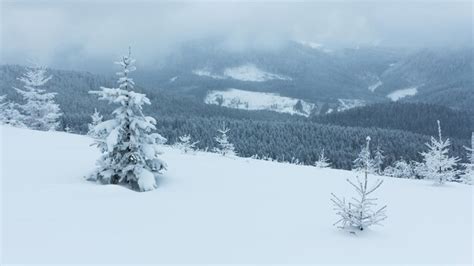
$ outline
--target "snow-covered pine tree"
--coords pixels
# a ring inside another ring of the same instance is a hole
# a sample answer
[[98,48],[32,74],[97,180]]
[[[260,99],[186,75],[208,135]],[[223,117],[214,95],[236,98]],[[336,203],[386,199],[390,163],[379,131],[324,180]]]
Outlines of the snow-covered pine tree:
[[472,185],[474,180],[474,133],[473,131],[471,138],[471,147],[465,147],[466,151],[467,149],[467,154],[468,162],[464,164],[465,169],[461,176],[461,180],[463,183]]
[[183,151],[185,153],[187,153],[195,151],[196,147],[196,144],[200,142],[198,141],[193,142],[191,141],[191,137],[189,134],[185,134],[185,135],[179,137],[179,142],[177,143],[177,147]]
[[383,151],[380,146],[377,146],[377,149],[376,149],[373,161],[374,163],[375,171],[378,175],[382,175],[383,171],[382,166],[383,168],[383,163],[385,156],[383,155]]
[[98,161],[98,168],[89,179],[98,180],[103,183],[122,184],[130,186],[133,190],[146,191],[157,188],[156,177],[162,169],[166,169],[166,165],[159,157],[160,153],[159,146],[166,141],[160,134],[154,133],[156,120],[143,114],[142,109],[143,104],[150,104],[150,100],[145,95],[132,91],[134,84],[133,80],[129,77],[129,73],[135,70],[134,61],[129,48],[129,54],[122,57],[118,64],[122,67],[122,71],[117,73],[119,88],[107,88],[101,87],[101,91],[91,91],[90,93],[99,95],[99,99],[120,106],[112,112],[113,118],[96,125],[93,130],[94,135],[104,131],[103,137],[96,139],[95,143],[103,154]]
[[230,130],[230,129],[226,127],[225,123],[223,123],[222,128],[221,128],[217,130],[219,134],[219,135],[215,137],[215,139],[219,146],[213,150],[215,151],[223,155],[223,156],[230,155],[232,156],[235,155],[235,149],[233,144],[229,142],[227,134]]
[[[385,211],[387,206],[385,205],[382,207],[375,210],[372,208],[377,205],[375,204],[376,198],[370,198],[369,196],[382,185],[383,180],[378,180],[371,186],[368,185],[368,176],[371,165],[369,164],[365,164],[364,173],[364,180],[361,180],[359,176],[357,176],[357,185],[348,179],[346,181],[354,187],[359,197],[353,197],[351,201],[346,202],[346,199],[337,197],[333,192],[331,201],[332,201],[334,205],[336,213],[341,218],[333,225],[342,224],[341,228],[355,228],[362,230],[372,225],[378,224],[387,218]],[[367,149],[369,148],[370,136],[367,139]]]
[[369,135],[366,138],[366,145],[362,149],[358,156],[354,161],[353,169],[357,171],[358,172],[362,172],[367,171],[370,173],[374,173],[376,172],[376,168],[373,160],[371,156],[370,147],[370,143],[371,139]]
[[457,164],[459,160],[457,157],[450,157],[448,154],[449,150],[450,142],[449,138],[443,140],[441,131],[440,120],[437,121],[438,127],[438,135],[439,139],[435,139],[434,137],[431,137],[431,143],[425,143],[429,149],[428,151],[419,153],[423,156],[423,162],[417,165],[417,174],[426,179],[431,179],[435,180],[436,184],[443,184],[447,181],[453,181],[458,173],[456,169]]
[[394,162],[393,165],[389,166],[384,170],[383,174],[387,176],[399,178],[414,178],[415,176],[414,166],[410,163],[404,160],[405,159],[401,159],[399,160]]
[[322,150],[317,161],[315,162],[315,166],[319,168],[326,168],[330,167],[331,164],[329,160],[325,155],[325,151],[323,148]]
[[[102,123],[103,120],[103,116],[96,110],[98,109],[94,109],[94,113],[91,116],[91,123],[88,124],[88,132],[87,134],[92,137],[100,137],[100,134],[97,134],[94,129],[98,124]],[[100,133],[102,132],[97,132]]]
[[1,97],[0,95],[0,124],[5,124],[10,125],[16,127],[25,127],[24,123],[22,121],[24,120],[24,116],[18,111],[18,108],[16,104],[12,102],[6,100],[6,95],[2,95]]
[[51,92],[47,92],[43,89],[39,89],[48,82],[53,76],[46,76],[46,70],[44,67],[36,66],[37,67],[28,68],[22,77],[18,78],[23,84],[24,90],[13,88],[23,97],[25,104],[18,106],[25,116],[24,123],[28,128],[45,131],[52,130],[56,130],[60,124],[59,119],[62,115],[58,104],[56,104],[54,100],[56,93]]

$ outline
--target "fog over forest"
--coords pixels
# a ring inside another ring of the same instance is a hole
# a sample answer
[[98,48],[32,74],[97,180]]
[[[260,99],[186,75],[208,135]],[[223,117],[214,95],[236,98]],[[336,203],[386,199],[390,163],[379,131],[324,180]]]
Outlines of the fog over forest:
[[32,0],[18,1],[2,1],[1,10],[2,64],[26,64],[31,60],[57,68],[66,69],[100,71],[107,67],[111,58],[117,58],[126,46],[132,45],[140,66],[153,66],[182,43],[199,39],[216,39],[218,45],[233,51],[252,49],[275,50],[288,40],[301,40],[320,43],[332,47],[378,46],[411,48],[472,46],[472,3],[468,1],[399,1],[395,2],[381,1],[346,1],[328,2],[320,1],[301,3],[255,1],[250,2],[230,1],[211,2],[125,1],[36,1]]

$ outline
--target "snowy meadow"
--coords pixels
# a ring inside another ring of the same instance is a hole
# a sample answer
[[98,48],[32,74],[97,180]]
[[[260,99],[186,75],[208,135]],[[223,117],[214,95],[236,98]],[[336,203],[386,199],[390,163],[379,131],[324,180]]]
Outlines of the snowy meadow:
[[472,41],[472,2],[343,1],[339,2],[271,2],[109,1],[5,1],[1,3],[0,76],[0,265],[31,264],[131,264],[194,264],[427,265],[474,265],[474,87]]
[[[158,179],[159,189],[141,194],[117,185],[102,185],[85,180],[100,154],[91,144],[91,138],[61,132],[51,133],[2,126],[2,152],[9,155],[3,158],[3,262],[8,263],[83,263],[222,263],[302,263],[383,264],[388,261],[397,264],[470,264],[472,259],[472,187],[455,183],[435,187],[431,181],[398,179],[380,176],[384,183],[376,193],[381,203],[388,204],[387,217],[383,224],[353,234],[332,225],[339,219],[330,202],[331,192],[341,195],[355,195],[345,178],[353,179],[354,172],[278,163],[245,158],[227,157],[211,153],[186,154],[177,149],[165,147],[163,157],[167,162],[169,170]],[[124,248],[128,252],[116,252]],[[28,167],[21,166],[27,161]]]

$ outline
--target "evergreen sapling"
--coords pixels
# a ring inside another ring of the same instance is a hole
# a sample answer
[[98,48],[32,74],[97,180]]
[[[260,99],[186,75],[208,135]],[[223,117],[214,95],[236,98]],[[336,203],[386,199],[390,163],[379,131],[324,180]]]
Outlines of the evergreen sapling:
[[101,150],[102,154],[97,163],[98,167],[95,172],[91,175],[90,179],[99,181],[106,184],[122,184],[139,191],[148,191],[157,188],[156,179],[161,170],[166,169],[166,164],[159,158],[161,145],[167,140],[157,133],[151,133],[156,130],[154,118],[144,115],[142,109],[144,104],[150,104],[150,100],[145,95],[132,91],[135,82],[128,75],[135,70],[134,61],[129,48],[129,56],[124,56],[117,64],[122,67],[122,71],[117,73],[119,88],[108,88],[102,87],[100,91],[91,91],[90,93],[98,95],[100,100],[104,100],[110,103],[120,105],[112,113],[113,118],[98,124],[91,130],[94,135],[101,136],[95,139],[95,144]]

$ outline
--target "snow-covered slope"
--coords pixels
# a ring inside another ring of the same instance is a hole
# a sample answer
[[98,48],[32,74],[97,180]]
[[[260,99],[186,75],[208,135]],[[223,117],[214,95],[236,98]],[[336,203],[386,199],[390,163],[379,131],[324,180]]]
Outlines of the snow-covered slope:
[[253,64],[245,64],[240,66],[225,68],[222,74],[217,74],[206,68],[200,69],[196,69],[191,72],[194,74],[200,76],[208,77],[214,79],[228,79],[228,78],[241,81],[258,82],[263,82],[271,80],[291,80],[291,78],[286,76],[272,73],[263,70],[259,68]]
[[382,81],[378,80],[378,81],[369,86],[368,85],[368,90],[372,91],[370,92],[375,92],[375,90],[383,84]]
[[291,80],[291,78],[289,77],[264,71],[252,64],[246,64],[241,66],[228,68],[224,69],[224,75],[231,78],[238,80],[245,81],[262,82],[270,80]]
[[302,45],[303,46],[308,47],[313,49],[323,51],[321,52],[329,53],[334,52],[330,49],[326,48],[323,44],[314,42],[302,41],[295,41],[298,43]]
[[164,157],[170,168],[159,181],[159,189],[150,192],[138,193],[116,185],[101,185],[85,181],[83,177],[92,169],[98,154],[87,137],[62,133],[42,132],[2,127],[2,233],[2,263],[61,263],[126,263],[136,265],[142,263],[355,263],[366,265],[390,263],[472,264],[472,187],[453,183],[439,187],[423,181],[384,178],[385,182],[375,196],[388,205],[388,218],[382,227],[375,227],[353,236],[332,226],[337,219],[330,204],[330,191],[342,196],[352,191],[344,179],[354,176],[352,172],[237,158],[228,158],[213,154],[184,155],[173,149],[166,147]]
[[278,95],[280,94],[248,91],[236,89],[229,89],[227,90],[219,90],[209,91],[204,100],[205,104],[213,104],[231,108],[250,110],[266,110],[284,113],[294,114],[306,116],[309,116],[315,105],[298,99]]
[[366,104],[366,102],[362,100],[358,99],[338,99],[338,103],[337,110],[339,112],[345,111],[353,108],[365,106]]
[[397,101],[401,99],[409,96],[413,96],[417,94],[418,92],[418,87],[416,86],[414,87],[412,87],[398,90],[394,91],[387,95],[387,97],[391,99],[393,101]]

